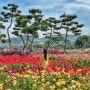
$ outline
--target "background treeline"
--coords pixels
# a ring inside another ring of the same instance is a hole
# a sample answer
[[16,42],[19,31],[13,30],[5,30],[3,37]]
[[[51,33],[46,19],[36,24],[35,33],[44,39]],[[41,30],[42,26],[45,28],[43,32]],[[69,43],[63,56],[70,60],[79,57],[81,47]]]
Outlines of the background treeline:
[[[26,14],[26,15],[21,12],[22,11],[17,8],[20,6],[13,4],[7,4],[7,5],[2,7],[3,9],[3,11],[1,11],[0,18],[0,31],[1,29],[0,37],[0,41],[3,43],[7,43],[8,47],[8,49],[12,50],[13,48],[10,31],[12,29],[12,34],[21,39],[22,43],[22,50],[26,50],[31,51],[33,50],[33,47],[40,48],[56,48],[58,47],[63,48],[64,53],[66,49],[72,49],[78,47],[76,48],[90,47],[90,37],[85,35],[81,36],[81,29],[84,25],[83,24],[79,24],[79,22],[75,20],[77,17],[77,15],[68,15],[64,13],[63,13],[59,16],[56,18],[57,17],[52,17],[44,18],[44,13],[43,15],[42,10],[33,8],[28,10],[28,14]],[[46,38],[45,42],[41,44],[39,43],[34,43],[35,38],[38,38],[39,36],[38,30],[43,32],[43,36]],[[76,41],[72,43],[68,39],[68,33],[71,32],[73,36],[74,35],[78,37]],[[64,30],[65,31],[65,35],[64,38],[61,32]],[[4,30],[8,33],[6,34],[2,34],[2,30]],[[13,30],[12,27],[12,25],[13,26]],[[26,38],[23,37],[25,36]]]

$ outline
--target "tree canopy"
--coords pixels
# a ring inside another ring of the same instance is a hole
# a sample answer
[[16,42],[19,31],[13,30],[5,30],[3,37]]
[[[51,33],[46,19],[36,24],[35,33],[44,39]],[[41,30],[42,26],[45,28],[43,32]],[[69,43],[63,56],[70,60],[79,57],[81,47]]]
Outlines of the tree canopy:
[[[28,14],[24,14],[19,10],[18,9],[19,6],[14,4],[8,4],[5,6],[3,6],[3,11],[1,12],[0,23],[0,29],[5,29],[4,23],[7,22],[9,23],[8,27],[6,28],[7,32],[8,40],[8,42],[11,49],[11,45],[10,30],[12,29],[10,29],[13,24],[14,24],[13,30],[12,34],[13,34],[18,37],[21,38],[23,45],[23,49],[24,51],[26,47],[29,46],[29,50],[32,51],[33,43],[34,43],[34,39],[39,37],[38,30],[43,31],[41,32],[46,32],[42,34],[47,36],[44,36],[47,38],[46,45],[47,43],[47,48],[49,48],[49,47],[54,45],[55,43],[60,44],[60,40],[62,42],[63,40],[64,44],[64,52],[65,52],[68,40],[67,37],[69,32],[71,32],[75,35],[80,35],[82,30],[80,29],[84,26],[83,24],[79,24],[79,22],[75,20],[77,17],[77,15],[70,15],[63,13],[59,18],[57,17],[52,17],[44,18],[44,16],[42,12],[42,10],[35,8],[30,9],[28,10]],[[61,33],[64,29],[66,33],[65,32],[65,37],[62,37],[62,33]],[[26,36],[26,39],[23,38],[23,36]],[[6,37],[3,35],[1,35],[2,38],[2,36]]]

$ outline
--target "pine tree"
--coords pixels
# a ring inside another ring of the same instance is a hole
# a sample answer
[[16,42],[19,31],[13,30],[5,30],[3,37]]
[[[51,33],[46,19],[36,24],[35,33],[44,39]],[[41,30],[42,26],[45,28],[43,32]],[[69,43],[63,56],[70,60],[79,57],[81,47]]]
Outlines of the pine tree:
[[6,11],[1,12],[1,15],[3,15],[4,19],[3,21],[5,22],[9,22],[9,26],[7,27],[7,31],[8,39],[9,47],[11,50],[11,42],[10,35],[9,31],[12,25],[13,21],[15,18],[16,17],[17,17],[20,12],[21,14],[21,11],[20,10],[16,10],[18,9],[18,5],[12,4],[7,4],[7,6],[3,6],[3,9]]
[[60,28],[63,28],[66,32],[66,34],[64,44],[64,54],[66,49],[67,38],[68,32],[71,32],[75,35],[80,35],[81,34],[81,30],[80,27],[81,29],[84,25],[83,24],[79,24],[79,23],[73,20],[78,17],[75,15],[66,15],[65,13],[60,16],[61,20],[60,18],[60,24],[61,24]]
[[[61,36],[60,32],[56,31],[60,29],[57,25],[59,23],[59,19],[58,21],[55,17],[50,17],[47,19],[43,20],[41,26],[41,30],[47,32],[42,35],[46,35],[46,38],[48,38],[47,42],[46,40],[47,48],[51,47],[52,44],[56,37],[57,38],[58,38],[58,36]],[[55,38],[54,36],[55,34],[56,36]],[[60,38],[61,37],[59,37],[59,38]]]

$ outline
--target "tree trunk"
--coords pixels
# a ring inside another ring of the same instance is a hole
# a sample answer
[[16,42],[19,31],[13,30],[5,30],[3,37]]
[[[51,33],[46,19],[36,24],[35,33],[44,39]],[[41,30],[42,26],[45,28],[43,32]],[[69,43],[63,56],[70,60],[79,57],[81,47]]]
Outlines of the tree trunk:
[[32,48],[34,40],[34,29],[33,31],[32,38],[30,46],[29,51],[32,52]]
[[23,47],[23,52],[25,49],[25,42],[22,35],[20,35],[21,38],[24,46]]
[[9,46],[10,51],[11,49],[12,45],[11,47],[11,41],[10,37],[9,30],[12,25],[12,21],[13,17],[11,17],[10,24],[8,28],[7,29],[8,40]]
[[32,52],[33,51],[32,48],[34,40],[34,36],[33,36],[30,47],[30,50],[28,51]]
[[52,40],[52,26],[51,28],[50,39],[49,38],[48,47],[49,47]]
[[65,43],[64,48],[64,54],[66,50],[66,49],[67,37],[68,31],[66,30],[65,42],[63,43]]
[[[26,49],[29,41],[29,35],[27,35],[27,40],[25,46]],[[25,49],[24,48],[24,50],[25,50]]]

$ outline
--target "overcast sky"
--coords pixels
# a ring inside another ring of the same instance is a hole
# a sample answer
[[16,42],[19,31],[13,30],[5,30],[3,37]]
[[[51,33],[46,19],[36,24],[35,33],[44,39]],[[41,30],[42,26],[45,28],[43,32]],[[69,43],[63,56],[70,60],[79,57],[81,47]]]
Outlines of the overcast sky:
[[[2,11],[2,7],[8,4],[8,3],[12,3],[20,5],[19,6],[19,10],[21,10],[23,14],[28,14],[28,10],[33,8],[37,8],[41,9],[43,14],[44,14],[44,18],[51,17],[53,16],[57,18],[63,13],[66,12],[64,13],[71,14],[75,14],[79,17],[75,20],[82,24],[84,24],[84,27],[82,29],[82,34],[87,34],[87,35],[89,34],[90,36],[90,0],[0,0],[0,12]],[[10,24],[8,23],[4,24],[7,26]],[[62,33],[64,33],[63,31]],[[42,35],[41,36],[42,38]]]

